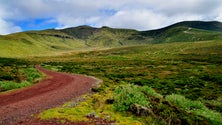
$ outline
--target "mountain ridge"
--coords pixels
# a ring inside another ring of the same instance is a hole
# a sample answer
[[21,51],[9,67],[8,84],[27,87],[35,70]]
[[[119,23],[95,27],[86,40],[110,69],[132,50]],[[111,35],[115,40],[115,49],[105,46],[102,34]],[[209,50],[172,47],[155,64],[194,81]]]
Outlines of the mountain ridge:
[[15,56],[15,55],[19,57],[25,55],[37,55],[54,54],[60,52],[64,52],[73,50],[85,50],[95,48],[108,48],[146,44],[160,43],[177,42],[188,42],[201,41],[218,40],[222,41],[222,23],[217,21],[210,21],[206,22],[202,21],[185,21],[176,23],[166,27],[154,30],[138,31],[134,29],[112,28],[105,26],[98,28],[93,27],[84,25],[82,26],[66,28],[67,29],[49,29],[37,31],[28,31],[10,34],[8,35],[0,35],[0,56],[8,57]]
[[[221,39],[222,37],[220,37],[222,30],[222,23],[217,21],[182,21],[184,22],[179,22],[159,29],[144,31],[141,32],[142,35],[154,37],[153,38],[156,40],[152,43],[174,42],[191,42],[195,41],[214,40],[215,38],[215,36],[219,36],[219,39]],[[174,39],[169,39],[173,34],[174,36],[174,37]],[[191,37],[192,37],[192,39],[188,38]],[[177,38],[175,38],[175,37],[179,37]],[[210,33],[212,34],[209,34]]]

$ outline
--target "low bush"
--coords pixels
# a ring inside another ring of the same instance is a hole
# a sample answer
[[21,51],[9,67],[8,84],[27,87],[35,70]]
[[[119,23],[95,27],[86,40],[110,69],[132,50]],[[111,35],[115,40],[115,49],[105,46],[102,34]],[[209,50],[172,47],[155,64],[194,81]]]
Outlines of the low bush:
[[149,106],[149,102],[148,99],[143,92],[142,92],[140,87],[135,85],[129,84],[125,85],[119,86],[115,89],[114,94],[115,94],[114,97],[114,106],[115,110],[120,111],[129,111],[131,105],[134,104],[138,104],[142,106]]
[[34,68],[28,68],[24,70],[25,75],[27,79],[27,81],[32,82],[36,79],[41,77],[41,74]]
[[13,81],[9,81],[3,80],[5,81],[0,81],[0,91],[6,91],[14,89],[16,89],[29,86],[34,82],[35,82],[35,80],[41,77],[41,74],[34,68],[26,68],[28,69],[24,69],[25,77],[26,77],[26,81],[18,82]]
[[187,99],[183,96],[174,94],[166,96],[166,100],[185,110],[188,112],[193,113],[197,115],[205,117],[211,124],[215,125],[222,124],[222,115],[219,113],[215,111],[208,109],[202,102],[198,101],[194,101]]
[[199,101],[194,101],[187,99],[183,96],[181,95],[174,94],[166,96],[166,100],[180,107],[181,108],[189,111],[190,110],[202,109],[206,109],[205,105],[201,102]]

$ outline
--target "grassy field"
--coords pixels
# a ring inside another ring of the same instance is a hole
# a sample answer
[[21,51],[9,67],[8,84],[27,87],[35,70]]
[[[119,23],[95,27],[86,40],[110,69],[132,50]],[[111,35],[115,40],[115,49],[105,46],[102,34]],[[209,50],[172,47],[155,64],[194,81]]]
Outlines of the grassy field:
[[109,120],[114,121],[120,124],[180,124],[213,124],[215,125],[222,124],[222,67],[222,41],[203,41],[199,42],[186,42],[176,43],[154,44],[135,46],[123,47],[111,49],[69,53],[61,56],[50,56],[46,58],[29,58],[40,63],[47,68],[63,72],[83,74],[93,76],[103,80],[103,82],[99,88],[93,88],[95,94],[83,96],[81,102],[70,102],[60,107],[54,109],[50,109],[40,113],[38,117],[42,119],[48,119],[55,118],[62,122],[65,120],[72,121],[80,120],[85,121],[90,120],[86,118],[87,114],[94,113],[98,117],[105,119],[109,116]]
[[20,59],[0,58],[0,67],[0,89],[2,92],[28,86],[35,82],[39,79],[40,75],[34,68],[34,65],[41,64],[45,67],[54,70],[63,72],[83,74],[97,77],[103,81],[99,88],[92,88],[94,94],[81,96],[79,101],[71,101],[66,103],[62,106],[44,111],[37,116],[42,119],[57,119],[61,122],[68,121],[85,121],[93,124],[97,124],[92,120],[88,119],[86,116],[93,113],[97,118],[101,118],[108,122],[115,122],[119,124],[171,124],[222,124],[222,88],[221,84],[222,78],[222,41],[204,41],[200,42],[187,42],[175,43],[155,44],[141,45],[99,50],[69,52],[59,56],[35,57]]

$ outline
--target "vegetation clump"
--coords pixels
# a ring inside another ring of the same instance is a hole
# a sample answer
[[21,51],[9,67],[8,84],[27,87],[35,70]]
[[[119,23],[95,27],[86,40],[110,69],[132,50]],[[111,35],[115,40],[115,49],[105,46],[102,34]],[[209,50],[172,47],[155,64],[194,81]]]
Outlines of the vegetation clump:
[[[8,59],[4,58],[0,61],[0,65],[4,66],[0,68],[0,74],[4,74],[0,77],[0,92],[2,91],[6,91],[14,89],[16,89],[29,86],[38,81],[42,76],[43,75],[36,70],[36,69],[29,66],[25,63],[29,63],[27,62],[22,62],[18,60]],[[10,61],[13,60],[14,64],[12,64],[7,61]]]
[[115,102],[114,104],[115,110],[120,111],[129,111],[131,105],[136,104],[147,107],[149,106],[149,102],[147,97],[145,95],[141,90],[140,87],[134,85],[128,84],[126,85],[119,86],[115,89],[114,93],[115,93],[114,97]]
[[205,117],[211,124],[215,125],[222,124],[222,115],[219,113],[215,111],[211,110],[208,109],[202,102],[198,101],[194,101],[187,99],[183,96],[181,95],[174,94],[166,96],[166,100],[172,103],[173,104],[174,104],[180,108],[188,112],[201,116]]

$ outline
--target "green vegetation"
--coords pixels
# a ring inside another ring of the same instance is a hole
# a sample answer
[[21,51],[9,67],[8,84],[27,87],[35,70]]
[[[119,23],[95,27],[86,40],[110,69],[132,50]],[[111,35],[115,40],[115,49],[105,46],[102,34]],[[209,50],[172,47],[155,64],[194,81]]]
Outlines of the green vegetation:
[[90,124],[96,124],[96,120],[88,118],[91,115],[95,116],[94,117],[102,119],[108,123],[113,122],[123,125],[133,124],[136,125],[142,125],[142,123],[139,118],[137,118],[131,114],[129,113],[116,112],[114,109],[113,105],[111,104],[106,103],[107,97],[107,96],[110,97],[111,95],[107,93],[102,94],[86,95],[80,97],[79,101],[69,102],[60,107],[51,109],[44,111],[38,115],[39,118],[47,120],[50,119],[56,119],[60,121],[60,122],[67,121],[82,122],[82,121],[86,122]]
[[1,68],[0,69],[0,75],[1,73],[0,80],[0,92],[9,90],[16,89],[29,86],[38,81],[42,76],[35,68],[31,68],[34,66],[30,62],[23,60],[13,59],[1,58],[0,61]]
[[214,21],[210,22],[194,21],[183,21],[185,22],[180,22],[164,28],[155,30],[141,32],[143,35],[148,36],[153,36],[151,37],[155,39],[151,42],[153,43],[157,43],[176,42],[194,42],[198,41],[215,40],[221,40],[222,36],[221,38],[222,24],[219,22]]
[[[99,112],[105,112],[114,118],[118,122],[125,123],[130,123],[132,120],[121,121],[121,116],[116,117],[115,114],[124,114],[140,123],[149,124],[182,124],[221,124],[221,115],[222,107],[221,102],[222,92],[221,79],[222,69],[221,65],[222,61],[222,52],[221,54],[222,44],[220,41],[207,41],[203,42],[197,42],[193,43],[189,42],[160,44],[153,44],[149,45],[125,47],[79,53],[75,53],[68,55],[44,58],[35,58],[36,60],[44,63],[43,66],[58,71],[83,74],[94,76],[104,81],[99,88],[94,88],[93,90],[98,98],[93,97],[89,97],[89,100],[95,100],[90,103],[86,101],[91,107],[89,112],[82,111],[81,115],[85,117],[88,113],[95,112],[99,117]],[[169,100],[174,94],[179,96],[176,98],[181,98],[183,104]],[[138,113],[135,107],[141,108],[145,110],[142,114]],[[63,119],[69,120],[69,117],[76,115],[69,115],[65,113]],[[46,110],[47,115],[51,118],[57,118]],[[82,105],[80,109],[84,110],[88,108]],[[66,108],[67,113],[73,109],[71,108]],[[42,114],[38,117],[45,119]],[[55,109],[57,113],[59,111]],[[76,121],[72,119],[71,121]]]
[[206,108],[203,103],[202,103],[199,101],[192,101],[188,99],[187,99],[183,96],[181,95],[174,94],[166,96],[166,100],[179,106],[179,107],[189,111],[190,110],[205,109],[206,109]]
[[116,88],[114,94],[115,92],[114,98],[115,96],[114,100],[115,100],[114,106],[117,111],[129,111],[131,105],[136,104],[143,106],[149,107],[149,103],[148,99],[143,92],[143,90],[142,92],[138,86],[130,85],[131,84],[127,85],[120,86]]
[[0,90],[2,91],[6,91],[14,89],[16,89],[29,86],[32,84],[26,81],[20,82],[22,83],[18,83],[11,81],[0,81]]
[[215,112],[217,111],[209,110],[202,102],[198,101],[192,101],[188,99],[187,100],[184,96],[172,94],[172,95],[167,96],[166,99],[168,101],[176,105],[184,110],[187,110],[185,111],[190,112],[198,115],[201,116],[205,117],[209,122],[210,123],[215,125],[222,124],[222,117],[221,113]]
[[24,70],[25,76],[26,76],[26,80],[29,82],[34,82],[32,81],[36,80],[41,77],[41,74],[34,68],[28,68]]

